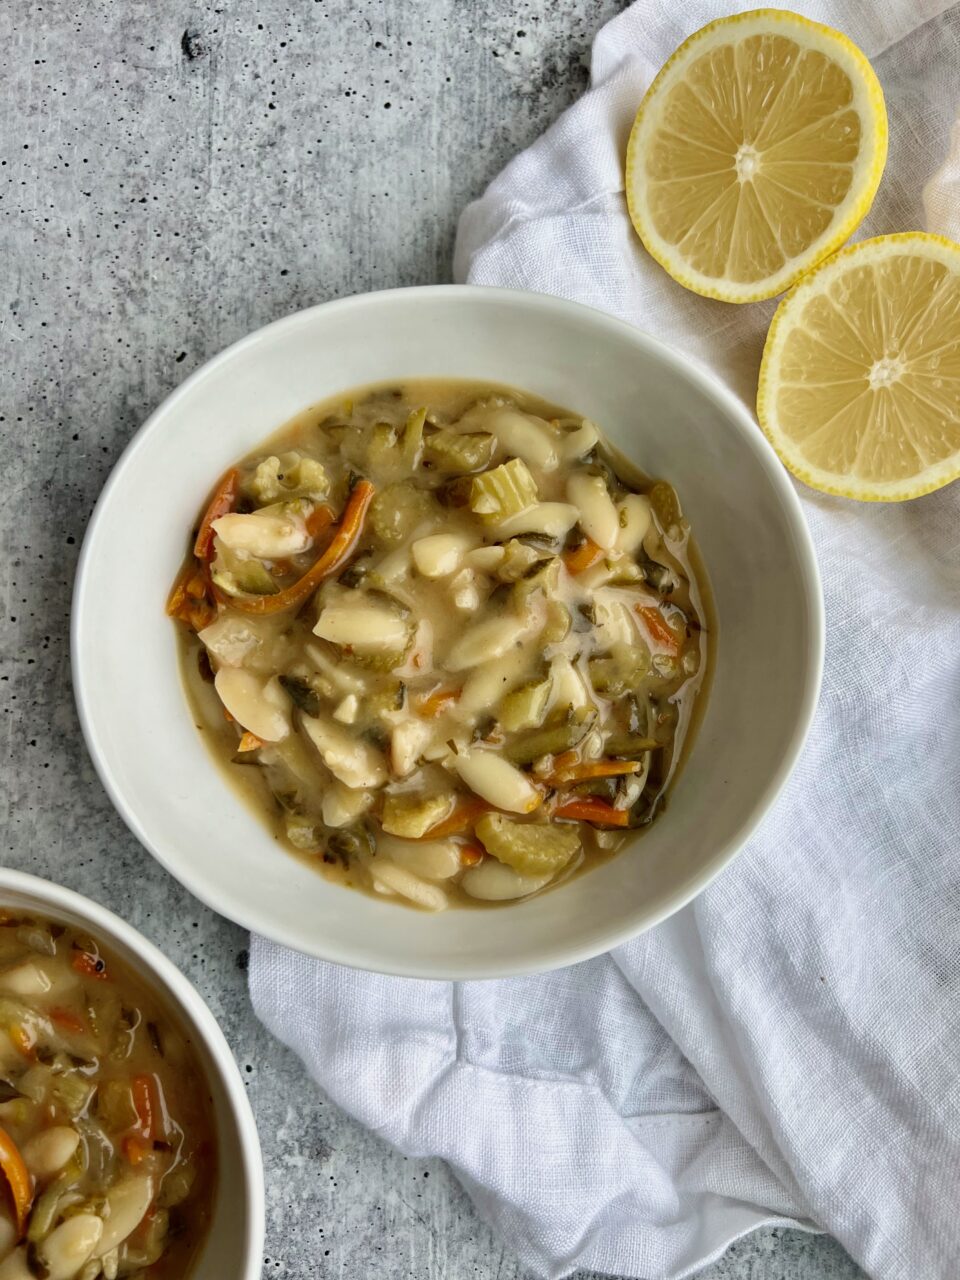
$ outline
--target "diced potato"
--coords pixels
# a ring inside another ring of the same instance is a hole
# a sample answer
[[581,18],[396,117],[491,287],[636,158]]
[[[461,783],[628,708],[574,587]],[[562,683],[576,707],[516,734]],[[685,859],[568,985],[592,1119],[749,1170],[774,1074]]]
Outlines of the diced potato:
[[580,848],[580,839],[577,827],[548,823],[523,823],[512,820],[501,814],[485,814],[476,823],[476,833],[486,850],[501,862],[523,875],[553,875],[567,864]]
[[375,886],[384,886],[426,910],[437,911],[445,909],[448,905],[447,895],[439,886],[421,879],[408,870],[386,860],[375,859],[371,866],[371,873]]
[[619,527],[615,545],[618,550],[634,557],[640,549],[651,523],[651,511],[649,499],[640,494],[627,494],[617,507]]
[[566,655],[559,654],[551,661],[551,687],[550,710],[578,709],[591,705],[591,700],[585,682],[577,669]]
[[0,975],[0,993],[31,998],[44,995],[51,991],[52,981],[47,969],[42,961],[28,960],[4,970]]
[[381,753],[372,745],[327,717],[312,717],[304,715],[301,719],[304,729],[331,773],[348,787],[359,788],[373,788],[383,785],[387,780],[388,775],[385,761]]
[[541,889],[552,879],[552,875],[524,876],[495,858],[487,858],[481,863],[465,872],[460,883],[465,892],[476,899],[487,901],[507,901],[525,897]]
[[635,644],[616,644],[607,656],[597,656],[589,659],[588,668],[592,685],[597,692],[609,697],[618,697],[639,687],[650,671],[650,653],[644,646]]
[[324,823],[329,827],[340,828],[351,824],[371,807],[374,797],[369,791],[348,787],[339,781],[334,783],[324,791],[322,803],[322,815]]
[[454,606],[462,612],[472,613],[480,606],[480,594],[475,573],[472,569],[464,568],[451,579],[450,584],[451,595]]
[[610,588],[598,588],[594,594],[595,625],[594,634],[595,642],[600,649],[611,648],[615,645],[635,643],[638,634],[636,617],[629,606],[629,597],[625,598],[621,592]]
[[424,835],[434,826],[448,816],[455,802],[453,794],[449,792],[428,795],[412,792],[390,794],[385,798],[381,822],[383,830],[391,834],[414,839]]
[[402,656],[409,644],[410,630],[408,623],[387,605],[380,605],[367,599],[358,598],[330,605],[323,609],[313,630],[314,634],[333,643],[363,653],[397,652]]
[[215,687],[220,700],[240,726],[266,742],[279,742],[288,736],[291,726],[291,702],[276,678],[264,679],[245,669],[223,666],[216,672]]
[[262,659],[267,668],[272,670],[280,656],[280,650],[287,646],[280,632],[281,622],[274,618],[262,618],[243,615],[228,609],[223,612],[216,621],[199,633],[199,639],[220,666],[254,666]]
[[615,546],[620,529],[619,514],[610,496],[603,475],[586,472],[577,472],[570,477],[567,484],[567,494],[570,501],[579,509],[581,526],[592,540],[607,551]]
[[539,502],[525,510],[496,523],[493,528],[494,535],[500,539],[504,539],[530,533],[541,533],[556,539],[564,538],[569,531],[578,521],[580,514],[579,509],[570,503],[558,502]]
[[451,575],[460,568],[465,553],[476,545],[476,541],[466,535],[453,533],[441,533],[425,537],[414,542],[411,549],[413,561],[419,573],[430,578],[438,578]]
[[391,735],[390,752],[391,768],[396,777],[403,778],[412,773],[418,762],[422,752],[433,737],[433,726],[426,722],[412,717],[402,721],[394,727]]
[[315,819],[308,815],[288,811],[284,815],[284,827],[287,838],[295,848],[305,851],[316,851],[320,844],[320,838]]
[[541,794],[529,778],[495,751],[482,748],[464,748],[448,759],[448,763],[470,790],[491,804],[511,812],[528,813],[537,808],[543,800]]
[[280,559],[303,552],[310,546],[311,540],[303,516],[289,511],[281,511],[274,507],[246,514],[229,513],[214,521],[213,528],[218,540],[233,551],[244,552],[261,559]]
[[444,664],[451,673],[464,670],[505,654],[522,640],[534,634],[542,624],[543,618],[533,613],[528,617],[507,616],[487,618],[471,627],[455,641],[446,655]]
[[521,458],[516,457],[492,470],[476,476],[472,483],[470,505],[472,510],[486,520],[498,522],[524,511],[538,501],[538,492],[535,480]]
[[383,833],[377,839],[377,854],[397,864],[416,875],[429,880],[443,880],[451,878],[461,870],[460,846],[451,839],[434,840],[407,840]]
[[333,711],[333,717],[341,723],[350,725],[356,722],[359,708],[359,700],[355,692],[346,695]]
[[428,436],[424,444],[424,455],[439,472],[453,474],[469,473],[486,467],[492,459],[496,444],[496,438],[487,432],[458,433],[443,428]]
[[498,718],[504,729],[510,732],[536,727],[542,724],[551,694],[552,680],[548,679],[525,684],[505,697],[499,707]]

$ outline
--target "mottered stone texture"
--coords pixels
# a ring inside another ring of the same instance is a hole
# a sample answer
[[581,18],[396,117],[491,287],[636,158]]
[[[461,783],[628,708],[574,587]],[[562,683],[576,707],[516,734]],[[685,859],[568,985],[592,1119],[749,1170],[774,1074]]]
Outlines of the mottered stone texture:
[[[590,37],[620,6],[619,0],[49,0],[0,0],[0,706],[2,713],[0,836],[3,863],[59,880],[120,912],[160,946],[198,987],[224,1028],[244,1077],[263,1140],[268,1192],[264,1275],[293,1280],[365,1276],[521,1280],[509,1246],[493,1238],[441,1163],[405,1160],[335,1109],[251,1014],[245,987],[246,935],[192,899],[138,846],[113,811],[86,757],[72,700],[68,658],[69,597],[79,546],[94,501],[121,449],[150,411],[194,369],[229,343],[277,317],[318,301],[370,289],[447,280],[457,213],[514,154],[533,140],[583,90]],[[714,1280],[852,1280],[860,1274],[833,1241],[770,1230],[753,1235],[702,1274]]]

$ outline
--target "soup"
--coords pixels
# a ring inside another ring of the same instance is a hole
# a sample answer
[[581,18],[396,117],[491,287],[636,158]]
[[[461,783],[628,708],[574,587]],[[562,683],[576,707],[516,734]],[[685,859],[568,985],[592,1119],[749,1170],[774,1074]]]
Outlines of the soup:
[[707,628],[687,523],[670,484],[646,481],[615,454],[592,422],[513,390],[471,383],[415,381],[359,391],[301,414],[223,476],[192,536],[187,560],[167,608],[182,624],[184,673],[196,720],[219,759],[247,785],[280,840],[342,882],[427,909],[510,901],[541,891],[615,853],[629,833],[655,820],[678,767],[707,667]]
[[216,1162],[212,1102],[188,1038],[151,990],[93,939],[69,927],[5,911],[0,916],[0,1170],[0,1280],[110,1280],[117,1276],[154,1280],[184,1280],[208,1229]]

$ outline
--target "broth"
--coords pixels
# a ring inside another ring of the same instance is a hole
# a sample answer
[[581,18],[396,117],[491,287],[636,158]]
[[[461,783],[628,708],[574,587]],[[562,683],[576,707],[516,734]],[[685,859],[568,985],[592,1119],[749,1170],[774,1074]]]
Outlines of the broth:
[[[181,620],[183,676],[196,723],[218,759],[267,820],[279,841],[342,883],[427,908],[507,901],[541,891],[617,852],[627,832],[654,821],[677,771],[703,698],[710,649],[705,584],[674,489],[641,476],[581,417],[510,388],[468,382],[419,380],[352,391],[301,413],[257,448],[221,484],[171,598],[170,611]],[[362,526],[347,555],[322,572],[356,510]]]

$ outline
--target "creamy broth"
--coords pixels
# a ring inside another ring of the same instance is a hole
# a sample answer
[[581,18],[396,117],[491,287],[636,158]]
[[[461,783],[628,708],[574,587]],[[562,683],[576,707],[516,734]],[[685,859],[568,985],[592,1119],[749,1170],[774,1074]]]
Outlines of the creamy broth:
[[667,482],[646,480],[610,448],[594,423],[521,392],[488,384],[419,380],[352,391],[298,415],[224,477],[191,541],[191,551],[168,607],[181,623],[184,680],[196,722],[214,752],[285,844],[342,883],[424,908],[504,902],[540,892],[608,857],[661,811],[702,702],[709,655],[705,587],[676,494]]
[[120,1276],[154,1280],[186,1280],[208,1230],[216,1171],[216,1148],[212,1101],[188,1037],[162,1001],[95,939],[62,925],[12,911],[0,911],[0,1160],[5,1195],[0,1200],[0,1280],[53,1277],[95,1280]]

